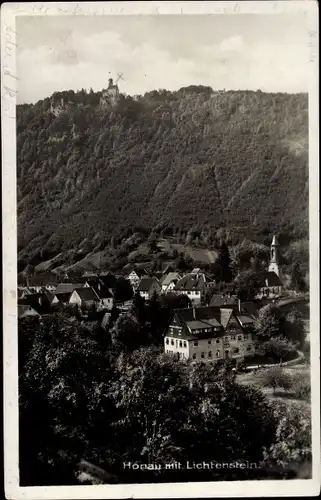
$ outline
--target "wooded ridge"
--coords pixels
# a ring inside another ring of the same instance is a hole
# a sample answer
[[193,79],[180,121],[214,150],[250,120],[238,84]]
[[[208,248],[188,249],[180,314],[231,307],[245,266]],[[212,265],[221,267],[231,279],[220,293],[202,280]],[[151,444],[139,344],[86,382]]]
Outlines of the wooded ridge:
[[308,96],[304,94],[265,93],[260,91],[237,91],[215,92],[209,87],[190,86],[175,92],[160,90],[133,97],[120,94],[117,104],[104,108],[99,105],[101,92],[73,91],[60,92],[35,104],[17,105],[17,193],[19,258],[29,260],[36,257],[40,261],[66,251],[86,248],[86,252],[109,247],[112,238],[120,241],[140,227],[148,234],[157,228],[175,236],[178,232],[199,231],[201,237],[227,227],[235,235],[236,243],[245,237],[259,241],[267,235],[283,232],[295,240],[308,236]]

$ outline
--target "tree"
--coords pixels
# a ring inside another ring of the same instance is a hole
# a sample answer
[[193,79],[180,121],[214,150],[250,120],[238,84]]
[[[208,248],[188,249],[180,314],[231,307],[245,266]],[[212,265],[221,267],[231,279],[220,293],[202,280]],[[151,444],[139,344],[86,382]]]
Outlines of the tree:
[[155,253],[158,251],[157,240],[158,242],[157,237],[155,233],[151,233],[148,239],[148,246],[151,253]]
[[311,477],[312,452],[311,447],[312,440],[311,435],[311,420],[310,409],[303,406],[297,407],[293,405],[289,406],[282,402],[274,402],[271,406],[275,418],[278,423],[276,431],[274,444],[264,449],[264,458],[262,463],[262,467],[267,467],[273,470],[274,467],[282,468],[284,477],[289,476],[292,478],[297,478],[306,479]]
[[301,270],[301,266],[298,262],[294,262],[291,267],[290,273],[291,279],[290,285],[291,289],[295,290],[296,291],[301,292],[306,290],[306,286],[303,274]]
[[304,322],[302,313],[298,309],[294,309],[286,315],[283,329],[285,337],[291,341],[298,344],[298,348],[302,349],[304,345],[306,335],[305,330]]
[[144,343],[144,339],[141,332],[140,326],[135,316],[129,313],[124,313],[119,316],[114,326],[110,331],[112,343],[117,352],[131,352],[141,347]]
[[284,337],[272,337],[265,341],[260,341],[257,347],[256,352],[260,355],[279,363],[285,360],[291,359],[295,357],[296,351],[296,345]]
[[133,290],[129,280],[126,279],[121,277],[118,277],[115,281],[115,294],[114,296],[116,301],[123,302],[130,301],[133,297]]
[[108,424],[108,416],[112,413],[105,414],[107,388],[113,373],[113,360],[81,327],[75,318],[69,318],[59,314],[41,317],[34,330],[34,338],[32,347],[28,353],[19,378],[20,431],[21,441],[20,470],[24,483],[51,485],[56,484],[73,484],[73,469],[80,457],[99,446],[91,437],[97,433],[104,437]]
[[191,306],[191,302],[188,296],[184,294],[166,293],[168,294],[162,295],[161,294],[160,301],[161,306],[165,307],[171,310],[177,309],[186,308]]
[[260,309],[258,316],[255,323],[255,329],[259,338],[262,340],[283,335],[284,331],[284,327],[285,319],[283,314],[280,308],[274,304],[268,304]]
[[228,247],[224,241],[219,249],[218,255],[213,268],[215,276],[218,281],[230,282],[232,279],[231,263],[231,259]]
[[[257,390],[251,387],[245,387],[237,384],[232,370],[224,365],[213,367],[178,363],[165,354],[159,354],[154,348],[136,351],[130,356],[122,355],[118,360],[113,389],[113,403],[119,411],[114,427],[115,440],[119,443],[126,443],[117,459],[120,470],[122,462],[128,460],[146,463],[160,463],[176,461],[202,461],[231,462],[237,459],[259,461],[263,458],[263,448],[272,444],[276,423],[263,395]],[[175,475],[176,479],[184,480],[199,477],[199,471],[193,476],[190,471],[176,471]],[[208,480],[222,478],[222,473],[214,470],[205,473]],[[130,479],[129,472],[122,470],[123,478]],[[161,475],[170,474],[165,471],[156,473]]]
[[310,374],[308,373],[301,372],[297,372],[292,374],[291,381],[291,388],[294,395],[297,399],[301,399],[310,400],[311,394],[311,385]]
[[235,291],[238,297],[242,301],[249,301],[254,300],[259,292],[261,287],[256,275],[257,274],[250,271],[244,271],[238,275],[235,280]]
[[286,390],[290,389],[291,385],[291,377],[285,373],[281,367],[278,366],[267,369],[264,370],[259,377],[260,384],[264,387],[272,388],[274,396],[277,388],[282,388]]
[[27,286],[29,287],[30,283],[30,278],[34,276],[35,272],[35,270],[34,266],[29,263],[26,267],[24,271],[24,274],[26,277]]
[[118,419],[114,423],[114,431],[119,442],[126,442],[126,447],[122,447],[121,460],[141,461],[155,464],[173,460],[178,453],[175,444],[182,422],[186,420],[188,412],[188,391],[185,385],[181,366],[152,347],[151,349],[137,351],[130,356],[121,355],[117,364],[116,380],[113,386],[112,396],[115,404],[119,411]]

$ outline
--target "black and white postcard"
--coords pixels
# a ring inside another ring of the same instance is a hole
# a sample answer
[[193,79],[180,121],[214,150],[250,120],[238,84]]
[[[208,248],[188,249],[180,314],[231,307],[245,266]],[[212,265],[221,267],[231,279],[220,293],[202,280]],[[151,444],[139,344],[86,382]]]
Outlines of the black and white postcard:
[[318,97],[318,7],[315,1],[289,1],[273,2],[82,2],[4,3],[1,8],[2,138],[3,313],[5,386],[4,446],[6,498],[14,500],[72,499],[315,496],[320,491],[319,248]]

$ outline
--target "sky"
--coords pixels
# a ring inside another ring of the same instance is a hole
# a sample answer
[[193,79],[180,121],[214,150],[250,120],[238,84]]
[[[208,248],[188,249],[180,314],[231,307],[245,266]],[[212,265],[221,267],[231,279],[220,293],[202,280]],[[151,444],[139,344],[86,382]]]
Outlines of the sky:
[[190,85],[209,85],[215,90],[227,89],[256,90],[271,92],[308,92],[308,42],[306,20],[301,13],[282,14],[184,15],[132,16],[20,16],[16,18],[18,87],[18,103],[35,102],[49,96],[55,91],[72,89],[76,91],[82,88],[98,91],[108,86],[108,78],[117,78],[117,73],[123,73],[124,80],[119,81],[120,92],[133,95],[160,88],[174,90]]

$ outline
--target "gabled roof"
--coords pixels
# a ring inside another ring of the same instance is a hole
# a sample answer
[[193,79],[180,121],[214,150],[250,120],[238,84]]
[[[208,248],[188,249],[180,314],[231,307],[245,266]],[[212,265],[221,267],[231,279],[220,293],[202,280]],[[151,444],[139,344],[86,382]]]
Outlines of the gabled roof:
[[[190,334],[197,338],[193,332],[193,330],[205,330],[211,327],[220,327],[221,334],[227,327],[230,321],[232,320],[241,326],[247,327],[251,325],[254,320],[245,314],[239,314],[232,308],[204,307],[188,308],[175,310],[172,319],[171,324],[183,327],[187,327],[190,332]],[[213,332],[209,335],[212,336]]]
[[86,271],[81,275],[86,278],[86,277],[90,278],[88,277],[98,277],[98,276],[97,272],[92,270],[93,271]]
[[160,288],[160,285],[158,281],[155,277],[145,277],[147,278],[142,278],[140,282],[138,287],[138,291],[145,292],[149,292],[153,285],[155,285]]
[[39,316],[40,315],[35,308],[30,305],[24,304],[18,304],[18,318],[20,318],[26,313],[30,311],[31,313],[31,310],[34,314]]
[[169,272],[162,280],[161,284],[165,286],[168,286],[171,282],[176,281],[177,281],[181,278],[180,277],[179,273],[175,272]]
[[114,295],[113,294],[110,290],[104,287],[101,290],[97,291],[95,290],[96,293],[100,299],[104,299],[113,298]]
[[44,286],[50,284],[57,284],[59,280],[58,276],[56,274],[49,271],[50,272],[44,272],[35,274],[34,276],[30,277],[29,281],[29,285],[32,286]]
[[243,325],[248,326],[254,324],[254,319],[248,316],[244,315],[237,315],[237,317],[242,327]]
[[230,319],[233,312],[233,309],[224,308],[220,308],[220,322],[224,329],[225,329]]
[[20,299],[20,303],[22,303],[32,305],[35,303],[46,302],[48,302],[48,298],[46,294],[44,293],[29,293],[31,294],[26,294],[24,297]]
[[70,297],[72,293],[73,292],[67,292],[65,293],[61,293],[57,294],[57,293],[53,296],[55,297],[60,301],[58,302],[65,303],[69,302]]
[[209,305],[213,307],[222,307],[224,306],[237,307],[237,296],[231,296],[231,297],[224,295],[217,294],[213,294],[211,298],[210,303]]
[[208,329],[209,328],[209,324],[204,322],[200,320],[194,320],[190,321],[187,321],[186,324],[189,329],[192,330]]
[[75,282],[77,283],[60,283],[57,287],[55,291],[55,295],[63,293],[72,293],[76,288],[80,288],[83,287],[83,284],[79,283]]
[[143,276],[147,276],[148,273],[147,272],[144,268],[141,269],[137,268],[133,268],[128,275],[128,277],[131,273],[135,272],[139,278],[142,278]]
[[175,286],[175,290],[179,291],[180,290],[188,291],[197,290],[197,291],[206,289],[205,288],[205,284],[206,280],[204,273],[198,274],[194,274],[190,273],[179,279]]
[[282,283],[280,279],[275,272],[271,271],[262,271],[264,272],[256,273],[255,276],[261,287],[269,287],[282,286]]
[[82,301],[86,302],[87,301],[95,301],[99,300],[99,297],[98,296],[92,288],[88,287],[84,288],[78,288],[73,291],[76,292]]

